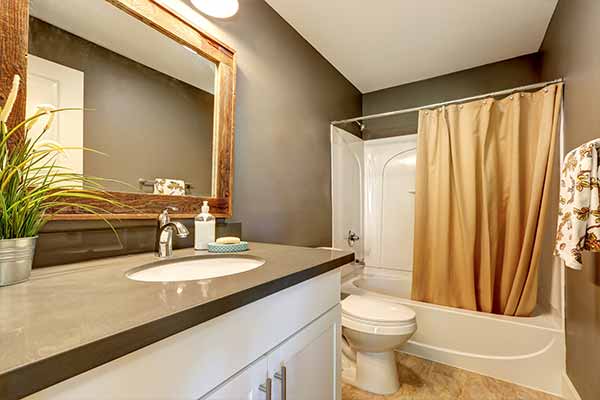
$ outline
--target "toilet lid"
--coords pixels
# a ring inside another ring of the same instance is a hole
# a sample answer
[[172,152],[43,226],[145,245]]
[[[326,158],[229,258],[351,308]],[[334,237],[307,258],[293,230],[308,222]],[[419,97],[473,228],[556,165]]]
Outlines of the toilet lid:
[[365,321],[382,322],[407,322],[414,321],[416,317],[415,312],[407,306],[364,295],[350,295],[341,302],[343,313],[348,315]]

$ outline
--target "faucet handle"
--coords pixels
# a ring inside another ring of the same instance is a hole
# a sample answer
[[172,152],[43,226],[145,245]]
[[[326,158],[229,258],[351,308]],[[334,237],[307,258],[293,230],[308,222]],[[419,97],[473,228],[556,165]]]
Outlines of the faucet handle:
[[178,208],[177,208],[173,206],[166,206],[158,216],[159,226],[163,227],[162,226],[170,222],[170,217],[168,213],[170,209],[170,211],[178,211]]

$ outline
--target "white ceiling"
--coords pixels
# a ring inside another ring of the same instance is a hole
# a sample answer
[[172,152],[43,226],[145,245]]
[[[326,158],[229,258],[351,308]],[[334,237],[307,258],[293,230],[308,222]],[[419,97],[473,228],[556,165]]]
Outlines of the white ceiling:
[[438,76],[538,51],[558,0],[313,0],[265,0],[350,81],[363,93]]

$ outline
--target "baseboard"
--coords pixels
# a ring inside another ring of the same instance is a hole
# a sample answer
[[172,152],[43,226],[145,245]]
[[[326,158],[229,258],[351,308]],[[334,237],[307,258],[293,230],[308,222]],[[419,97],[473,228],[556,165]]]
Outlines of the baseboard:
[[567,372],[563,372],[563,383],[562,388],[563,396],[565,400],[582,400],[582,399],[576,389],[572,382],[566,373]]

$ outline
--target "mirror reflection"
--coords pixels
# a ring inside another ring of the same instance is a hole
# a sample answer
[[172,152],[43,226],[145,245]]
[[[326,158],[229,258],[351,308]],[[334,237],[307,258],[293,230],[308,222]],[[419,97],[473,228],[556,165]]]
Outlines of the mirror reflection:
[[67,146],[90,148],[105,155],[81,150],[69,150],[61,163],[75,171],[89,175],[121,181],[128,185],[106,182],[109,190],[160,194],[214,196],[213,122],[215,82],[215,64],[195,52],[124,12],[104,0],[31,0],[27,89],[27,114],[32,115],[40,103],[59,108],[69,107],[86,108],[86,112],[72,111],[59,113],[51,129],[45,133],[43,139]]

